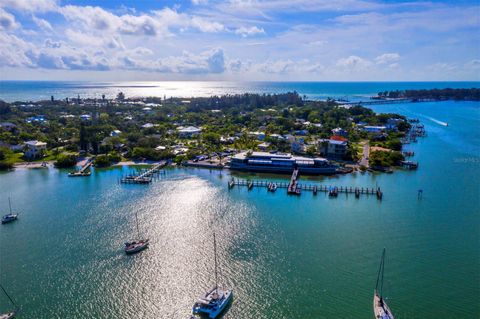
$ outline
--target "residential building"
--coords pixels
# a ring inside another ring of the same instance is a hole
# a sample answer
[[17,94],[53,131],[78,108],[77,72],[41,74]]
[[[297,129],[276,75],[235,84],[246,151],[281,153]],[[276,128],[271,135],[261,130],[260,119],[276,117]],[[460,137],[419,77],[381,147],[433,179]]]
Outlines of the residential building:
[[24,143],[24,156],[29,159],[34,159],[43,157],[45,153],[46,149],[47,143],[35,140],[31,140]]
[[181,126],[177,128],[177,131],[180,137],[183,138],[191,138],[191,137],[199,135],[201,133],[202,129],[197,127],[192,126],[184,127]]
[[347,131],[342,128],[338,127],[333,129],[332,130],[333,135],[347,137],[348,135]]

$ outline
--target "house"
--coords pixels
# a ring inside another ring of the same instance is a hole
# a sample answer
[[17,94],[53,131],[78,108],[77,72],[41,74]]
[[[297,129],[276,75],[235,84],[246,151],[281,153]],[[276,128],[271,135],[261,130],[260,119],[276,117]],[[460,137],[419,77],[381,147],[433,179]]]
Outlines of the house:
[[176,128],[178,133],[181,138],[191,138],[191,137],[199,135],[203,129],[192,126],[184,127],[181,126]]
[[141,126],[141,127],[145,129],[153,128],[155,125],[152,123],[147,123]]
[[17,126],[14,124],[10,122],[4,122],[0,123],[0,128],[4,130],[9,131],[11,132],[15,130]]
[[47,143],[35,140],[31,140],[24,143],[24,147],[25,151],[24,152],[24,156],[29,159],[34,159],[43,157],[45,153],[46,149]]
[[398,126],[402,121],[403,123],[403,119],[395,118],[391,118],[389,119],[388,119],[386,124],[385,126],[387,130],[397,130]]
[[333,135],[347,137],[348,135],[347,131],[342,128],[339,127],[337,128],[332,129],[332,131]]
[[269,137],[273,139],[280,140],[285,140],[285,137],[279,134],[270,134]]
[[27,118],[26,121],[28,123],[42,123],[46,122],[46,120],[44,116],[45,115],[37,115],[39,116],[35,116]]
[[251,137],[255,137],[257,140],[262,141],[265,139],[265,133],[263,132],[250,132],[247,134]]
[[266,142],[264,142],[260,144],[259,143],[258,147],[261,151],[265,151],[270,147],[270,143]]
[[166,146],[165,146],[160,145],[156,147],[155,150],[158,151],[162,151],[166,150]]
[[323,156],[327,156],[333,158],[341,158],[345,156],[348,147],[348,143],[346,139],[338,136],[333,136],[329,139],[323,139],[319,140],[319,148],[320,152]]
[[113,130],[110,134],[111,137],[115,137],[120,135],[121,133],[121,131],[119,130]]
[[385,126],[365,126],[364,125],[363,130],[368,133],[379,134],[385,132],[386,128]]
[[84,115],[80,115],[80,119],[83,121],[90,121],[91,119],[91,115],[87,114],[82,114]]

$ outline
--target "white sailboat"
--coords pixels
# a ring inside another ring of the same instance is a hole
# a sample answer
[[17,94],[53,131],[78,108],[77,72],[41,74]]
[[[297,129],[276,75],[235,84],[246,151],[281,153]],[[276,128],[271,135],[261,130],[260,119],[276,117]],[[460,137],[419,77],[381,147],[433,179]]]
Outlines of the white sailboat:
[[[385,261],[385,247],[383,250],[382,257],[379,269],[377,276],[377,281],[374,293],[373,304],[373,309],[375,318],[380,319],[395,319],[390,309],[384,299],[382,294],[383,286],[384,269]],[[380,289],[378,288],[380,283]]]
[[[11,203],[10,197],[8,198],[9,204],[9,214],[4,215],[1,220],[1,223],[4,224],[12,222],[18,219],[18,213],[16,214],[12,212]],[[1,316],[0,318],[1,319]]]
[[15,303],[11,297],[8,294],[2,285],[0,285],[1,290],[2,290],[12,304],[15,308],[15,310],[5,313],[0,313],[0,319],[10,319],[15,318],[16,315],[18,311]]
[[216,237],[214,232],[213,237],[214,245],[215,277],[215,287],[207,291],[204,295],[200,297],[194,305],[192,310],[193,314],[200,314],[207,315],[209,319],[214,319],[219,317],[226,309],[233,297],[233,291],[230,289],[222,289],[218,287],[218,277],[216,245]]
[[136,212],[135,211],[135,216],[137,232],[137,239],[133,241],[129,242],[125,242],[125,250],[126,254],[133,254],[141,251],[147,248],[149,244],[149,239],[141,239],[139,231],[138,221],[138,217]]

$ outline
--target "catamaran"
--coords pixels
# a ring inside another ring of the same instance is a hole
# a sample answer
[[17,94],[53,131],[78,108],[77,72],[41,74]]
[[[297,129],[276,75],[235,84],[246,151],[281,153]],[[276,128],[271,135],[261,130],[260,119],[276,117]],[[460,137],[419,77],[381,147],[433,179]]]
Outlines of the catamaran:
[[[10,197],[8,198],[9,204],[9,214],[4,215],[1,220],[1,223],[4,224],[17,220],[18,216],[18,214],[16,214],[12,213],[11,202]],[[2,319],[1,316],[0,319]]]
[[125,242],[125,250],[126,254],[133,254],[141,251],[148,247],[149,243],[149,239],[140,239],[140,235],[139,230],[137,213],[135,213],[136,224],[137,232],[137,240],[129,242]]
[[[385,259],[385,247],[383,250],[382,257],[377,277],[376,287],[374,292],[373,305],[373,309],[375,318],[380,319],[395,319],[390,309],[384,299],[382,294],[383,286],[384,271]],[[379,285],[380,283],[380,288],[378,291]]]
[[204,295],[200,297],[194,305],[192,310],[193,314],[203,314],[208,316],[208,318],[213,319],[218,318],[223,311],[227,308],[233,297],[233,291],[230,289],[220,289],[218,286],[217,254],[216,251],[216,238],[214,232],[213,236],[214,246],[215,274],[215,287],[207,291]]
[[[18,311],[17,310],[14,310],[7,313],[1,313],[0,315],[0,319],[10,319],[15,318],[16,315]],[[15,303],[11,297],[8,294],[2,285],[0,285],[0,287],[9,300],[15,308],[16,309],[17,309],[17,307]]]

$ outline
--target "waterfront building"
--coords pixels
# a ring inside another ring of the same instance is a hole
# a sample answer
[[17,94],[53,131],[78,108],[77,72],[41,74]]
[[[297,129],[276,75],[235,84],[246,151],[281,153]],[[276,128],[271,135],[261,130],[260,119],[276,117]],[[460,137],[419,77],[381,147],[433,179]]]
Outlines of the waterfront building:
[[320,154],[331,158],[335,158],[339,159],[344,157],[347,151],[348,143],[347,139],[339,136],[333,136],[329,139],[319,139],[319,148]]
[[25,150],[24,152],[24,156],[29,159],[34,159],[43,157],[45,153],[47,145],[47,143],[35,140],[31,140],[24,143]]
[[336,166],[330,164],[328,160],[324,158],[314,158],[295,156],[290,154],[282,153],[254,152],[242,152],[231,157],[230,168],[236,170],[259,172],[284,173],[291,173],[295,168],[299,169],[299,172],[305,174],[312,174],[316,175],[321,174],[334,174],[336,171]]

